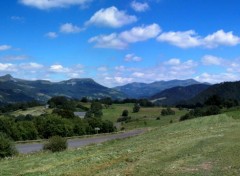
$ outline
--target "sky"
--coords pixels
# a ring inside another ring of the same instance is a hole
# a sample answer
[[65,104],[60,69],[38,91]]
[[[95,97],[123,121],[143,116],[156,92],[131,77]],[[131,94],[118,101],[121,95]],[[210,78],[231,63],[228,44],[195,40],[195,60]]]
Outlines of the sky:
[[122,85],[133,82],[143,82],[148,83],[161,80],[184,79],[192,78],[201,82],[217,83],[225,81],[236,81],[240,78],[240,0],[113,0],[1,0],[0,5],[0,75],[10,74],[14,77],[24,79],[33,80],[40,79],[45,80],[58,81],[75,78],[93,78],[96,82],[109,87]]

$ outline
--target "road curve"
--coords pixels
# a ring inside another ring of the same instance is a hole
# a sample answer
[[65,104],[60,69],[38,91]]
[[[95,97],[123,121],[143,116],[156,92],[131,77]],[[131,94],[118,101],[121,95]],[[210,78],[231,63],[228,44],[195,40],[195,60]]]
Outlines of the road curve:
[[[111,140],[117,139],[121,139],[138,135],[143,133],[147,130],[145,129],[135,129],[137,130],[127,131],[122,133],[105,135],[101,136],[86,138],[81,138],[71,139],[67,140],[68,146],[68,148],[77,148],[89,145],[90,144],[95,144],[100,143]],[[32,143],[28,144],[16,144],[16,148],[19,153],[26,154],[41,151],[43,148],[43,143]]]

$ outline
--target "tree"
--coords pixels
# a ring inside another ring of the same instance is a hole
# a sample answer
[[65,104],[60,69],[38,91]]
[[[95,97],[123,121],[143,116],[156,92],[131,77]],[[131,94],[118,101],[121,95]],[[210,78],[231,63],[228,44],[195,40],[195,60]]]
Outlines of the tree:
[[123,110],[122,115],[124,117],[128,117],[129,112],[127,111],[129,110]]
[[137,103],[135,103],[133,109],[134,114],[135,113],[139,112],[140,108],[140,105]]
[[101,117],[103,115],[102,110],[102,104],[99,102],[92,102],[90,111],[91,111],[95,118],[96,117]]
[[8,138],[6,134],[0,132],[0,158],[2,158],[12,156],[17,153],[17,151],[14,146],[14,145],[10,139]]

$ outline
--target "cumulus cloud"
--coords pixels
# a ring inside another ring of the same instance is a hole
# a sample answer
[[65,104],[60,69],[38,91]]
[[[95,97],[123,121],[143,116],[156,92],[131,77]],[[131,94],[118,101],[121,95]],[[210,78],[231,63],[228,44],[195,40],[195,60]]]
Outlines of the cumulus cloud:
[[18,1],[24,5],[29,6],[43,10],[55,8],[64,8],[76,5],[80,5],[81,6],[86,4],[87,3],[91,2],[93,0],[20,0]]
[[60,73],[64,73],[69,72],[69,68],[63,67],[62,65],[58,64],[54,65],[51,65],[49,69],[51,71],[49,72]]
[[109,35],[101,35],[93,37],[88,40],[89,43],[95,43],[95,47],[98,48],[108,48],[119,49],[123,49],[127,47],[128,45],[128,44],[120,39],[116,33],[113,33]]
[[121,27],[125,25],[130,24],[137,21],[137,17],[132,15],[128,15],[125,11],[121,11],[119,10],[114,6],[104,9],[101,9],[94,14],[90,19],[90,20],[86,22],[86,25],[90,25],[103,26],[117,28]]
[[235,81],[239,79],[239,75],[231,73],[223,73],[215,74],[203,73],[200,75],[195,77],[196,80],[200,82],[218,83],[226,81]]
[[56,32],[49,32],[45,34],[45,36],[51,39],[57,38],[58,36]]
[[65,33],[78,33],[82,31],[82,29],[81,28],[77,26],[72,24],[73,23],[66,23],[60,26],[60,32]]
[[134,54],[127,54],[124,59],[125,61],[130,62],[138,62],[142,61],[142,58],[138,56],[137,56]]
[[131,75],[134,77],[136,77],[140,78],[144,77],[145,74],[141,72],[135,72]]
[[221,65],[223,61],[223,59],[222,58],[210,55],[205,55],[201,60],[204,65]]
[[0,51],[4,51],[8,50],[12,48],[10,45],[0,45]]
[[171,59],[164,63],[167,65],[179,65],[181,63],[180,59],[174,58]]
[[143,12],[149,9],[149,7],[148,3],[144,2],[146,3],[141,3],[136,1],[132,1],[131,4],[132,9],[136,11],[137,12]]
[[101,66],[103,67],[98,67],[97,70],[101,72],[105,72],[109,70],[108,69],[106,66]]
[[126,77],[122,77],[118,76],[113,78],[116,83],[121,84],[125,84],[129,83],[133,81],[133,78]]
[[225,32],[222,30],[220,30],[209,35],[205,37],[199,36],[194,30],[190,30],[188,31],[184,31],[172,32],[174,31],[169,32],[165,32],[158,36],[157,41],[162,42],[166,42],[172,45],[174,45],[181,48],[190,48],[197,47],[201,46],[207,48],[215,48],[221,46],[235,46],[239,44],[240,42],[240,38],[237,36],[233,35],[233,32]]
[[181,31],[175,32],[166,32],[161,34],[157,39],[158,41],[162,42],[166,42],[179,47],[182,48],[189,48],[199,46],[201,45],[201,42],[199,40],[199,36],[197,36],[196,32],[192,30],[188,30],[190,31],[179,32]]
[[155,24],[154,22],[154,24],[146,26],[136,27],[132,28],[131,30],[122,32],[119,36],[121,39],[129,43],[133,43],[141,41],[143,41],[147,40],[151,38],[155,38],[161,31],[161,29],[158,24]]
[[0,63],[0,71],[3,72],[13,72],[17,71],[16,66],[14,64],[8,63]]
[[119,34],[115,33],[113,33],[109,35],[101,35],[93,37],[89,39],[89,43],[95,43],[95,47],[100,48],[109,48],[120,49],[124,49],[129,46],[127,45],[130,43],[134,43],[148,40],[149,39],[154,38],[161,32],[161,28],[156,24],[155,23],[147,26],[135,27],[128,31],[125,31]]
[[215,48],[219,46],[234,46],[239,44],[240,42],[240,38],[237,36],[233,35],[233,33],[232,31],[228,32],[224,32],[223,30],[220,30],[212,34],[205,37],[203,43],[206,47],[213,48]]

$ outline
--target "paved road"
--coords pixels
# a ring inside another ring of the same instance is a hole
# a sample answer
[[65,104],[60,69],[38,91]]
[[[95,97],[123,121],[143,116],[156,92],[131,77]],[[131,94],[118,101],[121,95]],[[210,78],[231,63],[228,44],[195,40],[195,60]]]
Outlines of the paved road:
[[[143,133],[147,130],[142,129],[138,129],[136,130],[128,131],[123,133],[108,135],[94,137],[88,138],[84,138],[70,139],[66,142],[68,142],[68,148],[76,148],[85,146],[91,144],[95,144],[100,143],[111,140],[116,139],[121,139],[138,135]],[[21,153],[25,154],[39,151],[43,149],[43,143],[34,143],[32,144],[17,144],[16,147],[19,153]]]

